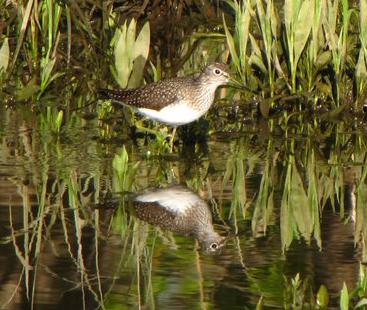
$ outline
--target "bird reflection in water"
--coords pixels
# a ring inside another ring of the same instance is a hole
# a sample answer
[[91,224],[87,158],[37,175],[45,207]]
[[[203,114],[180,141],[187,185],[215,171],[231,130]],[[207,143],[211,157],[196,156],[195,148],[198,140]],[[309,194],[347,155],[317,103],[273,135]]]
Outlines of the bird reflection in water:
[[169,230],[180,234],[192,236],[198,240],[206,253],[211,254],[218,252],[223,246],[225,242],[225,238],[219,235],[214,229],[212,221],[212,215],[210,210],[208,204],[195,193],[186,187],[179,185],[175,185],[162,189],[149,190],[135,196],[133,205],[138,218],[151,224],[158,226],[163,229]]

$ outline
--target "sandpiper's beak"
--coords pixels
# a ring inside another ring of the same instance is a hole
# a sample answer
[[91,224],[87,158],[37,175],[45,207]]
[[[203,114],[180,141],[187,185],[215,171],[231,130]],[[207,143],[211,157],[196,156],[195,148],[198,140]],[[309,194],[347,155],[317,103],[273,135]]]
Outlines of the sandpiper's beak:
[[228,73],[224,71],[223,70],[222,76],[225,80],[224,83],[228,83],[230,81],[230,77],[229,73]]
[[229,82],[234,85],[238,87],[244,87],[244,85],[238,81],[231,77],[229,77]]

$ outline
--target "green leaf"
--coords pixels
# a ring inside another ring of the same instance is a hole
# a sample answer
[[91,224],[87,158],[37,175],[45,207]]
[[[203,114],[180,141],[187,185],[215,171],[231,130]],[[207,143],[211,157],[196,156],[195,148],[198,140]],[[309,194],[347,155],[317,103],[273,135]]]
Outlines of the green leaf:
[[340,302],[340,309],[343,310],[348,310],[349,308],[349,296],[347,287],[345,283],[344,281],[342,291],[341,290]]
[[143,56],[146,59],[149,53],[150,41],[150,29],[149,22],[146,22],[135,41],[133,50],[132,51],[132,58],[135,59],[139,57],[139,56]]
[[56,61],[56,58],[54,58],[52,59],[47,61],[47,62],[42,69],[43,69],[41,75],[41,89],[42,89],[46,88],[47,84]]
[[128,52],[131,57],[132,58],[135,41],[136,33],[136,20],[134,19],[132,19],[127,29],[126,36],[126,48]]
[[60,110],[57,115],[56,120],[56,128],[57,132],[59,132],[62,124],[63,116],[63,112],[64,111]]
[[367,77],[367,71],[365,59],[364,54],[362,49],[360,49],[360,51],[357,64],[356,67],[355,73],[358,78],[360,79],[364,78],[365,80]]
[[[131,55],[128,50],[127,45],[127,26],[126,21],[123,26],[119,29],[117,27],[114,38],[115,44],[114,52],[115,60],[115,67],[117,75],[117,81],[119,85],[124,89],[127,85],[129,76],[132,68],[132,64],[130,64]],[[131,49],[130,52],[131,54]]]
[[329,300],[329,296],[328,291],[325,285],[321,285],[317,293],[317,305],[322,309],[326,309],[327,305],[328,307]]
[[264,64],[262,60],[258,55],[252,54],[249,59],[249,64],[254,65],[255,65],[265,74],[269,73],[268,72],[268,71]]
[[35,75],[28,83],[28,84],[16,93],[16,99],[19,101],[26,100],[30,98],[38,92],[40,88],[38,84],[37,86],[37,79]]
[[360,8],[359,12],[360,18],[360,39],[365,49],[367,48],[367,5],[367,0],[360,0]]
[[322,68],[331,62],[332,55],[330,51],[325,51],[321,53],[317,56],[317,57],[315,65],[318,70]]
[[136,87],[140,85],[143,74],[143,70],[149,53],[150,43],[150,29],[148,21],[144,26],[135,40],[136,30],[136,22],[133,18],[128,26],[125,22],[121,28],[116,29],[115,35],[110,45],[114,46],[115,66],[115,70],[111,70],[118,84],[123,88],[130,87]]
[[302,4],[299,12],[297,22],[295,22],[294,28],[295,34],[294,39],[295,37],[294,46],[294,53],[295,57],[294,64],[297,65],[300,57],[303,51],[311,31],[312,25],[311,21],[313,18],[313,11],[312,2],[309,0],[305,0]]
[[8,39],[9,38],[5,38],[1,48],[0,51],[0,72],[3,71],[5,72],[7,70],[9,63],[9,59],[10,53]]
[[224,17],[224,14],[223,17],[223,24],[225,32],[227,44],[234,64],[238,72],[240,72],[240,63],[236,49],[233,38],[227,27]]
[[355,309],[362,307],[367,305],[367,298],[363,298],[355,305]]
[[262,310],[264,306],[264,300],[263,296],[261,296],[257,304],[255,309],[258,310]]
[[141,81],[143,76],[144,68],[148,57],[150,45],[150,31],[149,22],[146,22],[139,34],[135,42],[134,47],[132,52],[132,56],[133,66],[131,75],[129,81],[128,86],[129,88],[133,87],[137,87],[141,85]]

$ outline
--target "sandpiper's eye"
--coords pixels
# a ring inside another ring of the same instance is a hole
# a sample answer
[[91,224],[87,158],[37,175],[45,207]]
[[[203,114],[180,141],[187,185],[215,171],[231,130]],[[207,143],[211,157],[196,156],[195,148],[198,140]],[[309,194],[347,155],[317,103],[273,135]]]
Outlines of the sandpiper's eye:
[[214,69],[214,73],[217,75],[219,75],[223,72],[219,69]]
[[212,243],[210,246],[211,249],[214,250],[218,248],[218,244],[216,243]]

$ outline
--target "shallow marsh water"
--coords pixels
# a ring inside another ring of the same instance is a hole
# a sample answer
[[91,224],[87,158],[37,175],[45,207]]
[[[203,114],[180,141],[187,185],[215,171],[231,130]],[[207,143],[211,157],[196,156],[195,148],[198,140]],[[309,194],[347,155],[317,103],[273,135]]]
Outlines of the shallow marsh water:
[[[76,119],[57,136],[37,127],[37,115],[19,110],[1,110],[0,136],[1,140],[0,172],[1,222],[1,275],[0,304],[7,309],[54,309],[58,308],[87,309],[103,308],[138,309],[253,309],[262,297],[265,309],[292,307],[316,307],[315,296],[321,285],[326,285],[330,299],[329,308],[337,307],[343,283],[351,290],[356,286],[360,275],[360,263],[364,258],[364,208],[366,201],[363,177],[363,151],[356,151],[355,162],[332,162],[334,141],[318,147],[306,145],[309,138],[298,136],[287,138],[270,134],[265,130],[255,131],[256,123],[249,124],[240,134],[212,133],[205,145],[181,145],[174,156],[146,156],[154,139],[110,143],[97,138],[102,126],[97,120]],[[138,192],[148,188],[164,187],[174,183],[185,184],[209,202],[217,232],[228,238],[225,247],[214,256],[202,252],[193,238],[167,232],[134,218],[128,192]],[[316,212],[309,198],[317,194]],[[295,144],[292,152],[284,150],[289,141]],[[291,285],[298,273],[300,277],[299,285]],[[316,149],[328,154],[314,156]],[[285,181],[290,174],[293,179],[289,183]],[[315,184],[317,191],[309,191]],[[287,185],[291,190],[285,193]]]

